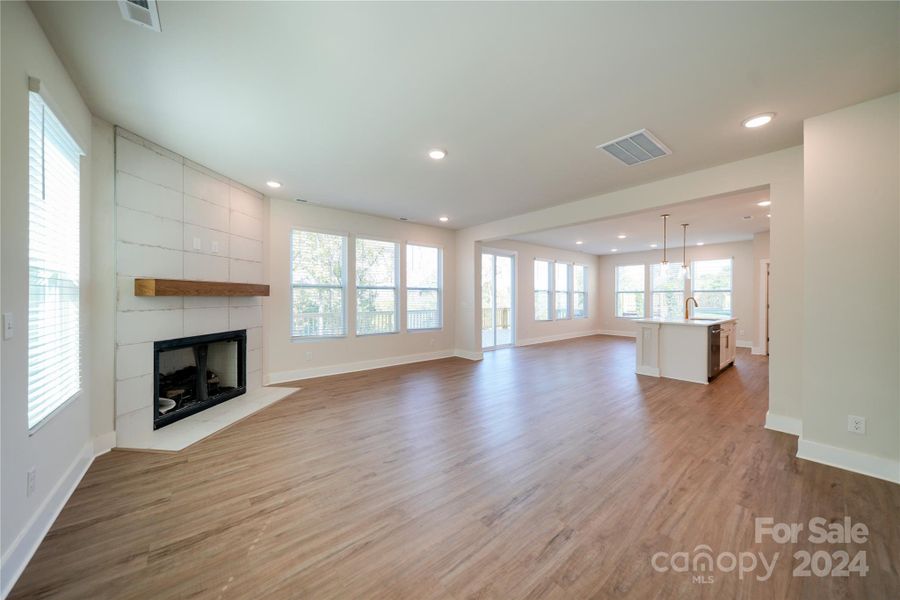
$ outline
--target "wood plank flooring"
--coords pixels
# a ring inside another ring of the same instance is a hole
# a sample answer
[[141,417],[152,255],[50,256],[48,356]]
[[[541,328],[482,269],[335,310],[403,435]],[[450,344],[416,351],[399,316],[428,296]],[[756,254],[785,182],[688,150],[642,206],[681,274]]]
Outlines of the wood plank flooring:
[[[767,392],[767,359],[740,350],[737,363],[710,386],[635,376],[632,340],[599,336],[489,353],[481,363],[453,359],[304,381],[302,391],[177,454],[114,452],[97,458],[9,597],[13,598],[110,599],[313,599],[740,598],[900,598],[900,486],[796,459],[796,438],[763,429]],[[692,583],[691,573],[655,572],[649,563],[655,552],[690,552],[703,543],[713,551],[782,553],[771,578],[761,583],[752,575],[716,572],[713,584]],[[869,542],[844,546],[754,543],[754,518],[762,515],[784,522],[804,522],[817,515],[836,521],[848,516],[869,526]],[[865,550],[870,570],[865,577],[792,577],[794,551],[803,550]]]

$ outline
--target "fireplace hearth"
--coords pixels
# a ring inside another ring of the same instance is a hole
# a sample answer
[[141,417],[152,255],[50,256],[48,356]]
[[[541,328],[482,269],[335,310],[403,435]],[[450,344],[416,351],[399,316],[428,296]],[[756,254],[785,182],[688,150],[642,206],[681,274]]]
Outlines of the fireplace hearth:
[[246,393],[246,330],[235,331],[154,342],[154,397],[153,428],[157,429],[240,395]]

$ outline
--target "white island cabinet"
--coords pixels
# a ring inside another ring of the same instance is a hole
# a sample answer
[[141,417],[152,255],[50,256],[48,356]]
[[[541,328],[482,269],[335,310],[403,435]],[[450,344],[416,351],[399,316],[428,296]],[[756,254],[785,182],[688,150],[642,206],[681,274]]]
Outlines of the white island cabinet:
[[[736,319],[711,320],[693,319],[639,319],[635,321],[637,326],[636,347],[636,374],[670,378],[706,384],[723,369],[734,362],[736,354],[735,345]],[[718,357],[715,357],[715,344],[711,342],[711,331],[718,331]]]

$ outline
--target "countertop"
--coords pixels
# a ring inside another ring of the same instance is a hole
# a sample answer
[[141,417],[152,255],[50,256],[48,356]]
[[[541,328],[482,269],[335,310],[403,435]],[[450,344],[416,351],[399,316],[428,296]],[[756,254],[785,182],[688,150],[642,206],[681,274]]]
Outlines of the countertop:
[[718,325],[736,321],[736,318],[722,318],[724,319],[706,320],[664,319],[636,319],[635,322],[640,323],[647,323],[665,325],[676,325],[702,327],[708,327],[712,325]]

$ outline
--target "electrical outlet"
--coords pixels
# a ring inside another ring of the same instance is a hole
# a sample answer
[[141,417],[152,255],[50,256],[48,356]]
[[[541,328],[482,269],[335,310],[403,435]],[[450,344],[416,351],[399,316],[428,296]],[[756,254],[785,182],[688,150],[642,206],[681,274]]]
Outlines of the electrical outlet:
[[212,241],[211,244],[211,252],[214,253],[218,253],[219,251],[219,245],[218,241]]
[[865,417],[850,415],[848,415],[848,431],[859,434],[866,434],[866,421]]
[[306,361],[312,361],[313,357],[313,353],[311,351],[307,351],[305,354],[305,357]]
[[202,248],[202,243],[201,238],[197,237],[193,237],[193,249],[196,250],[201,250]]
[[33,467],[27,471],[26,488],[26,496],[30,497],[34,493],[35,489],[36,469]]
[[2,317],[3,335],[3,339],[7,340],[13,338],[15,332],[14,327],[14,321],[12,313],[3,313]]

